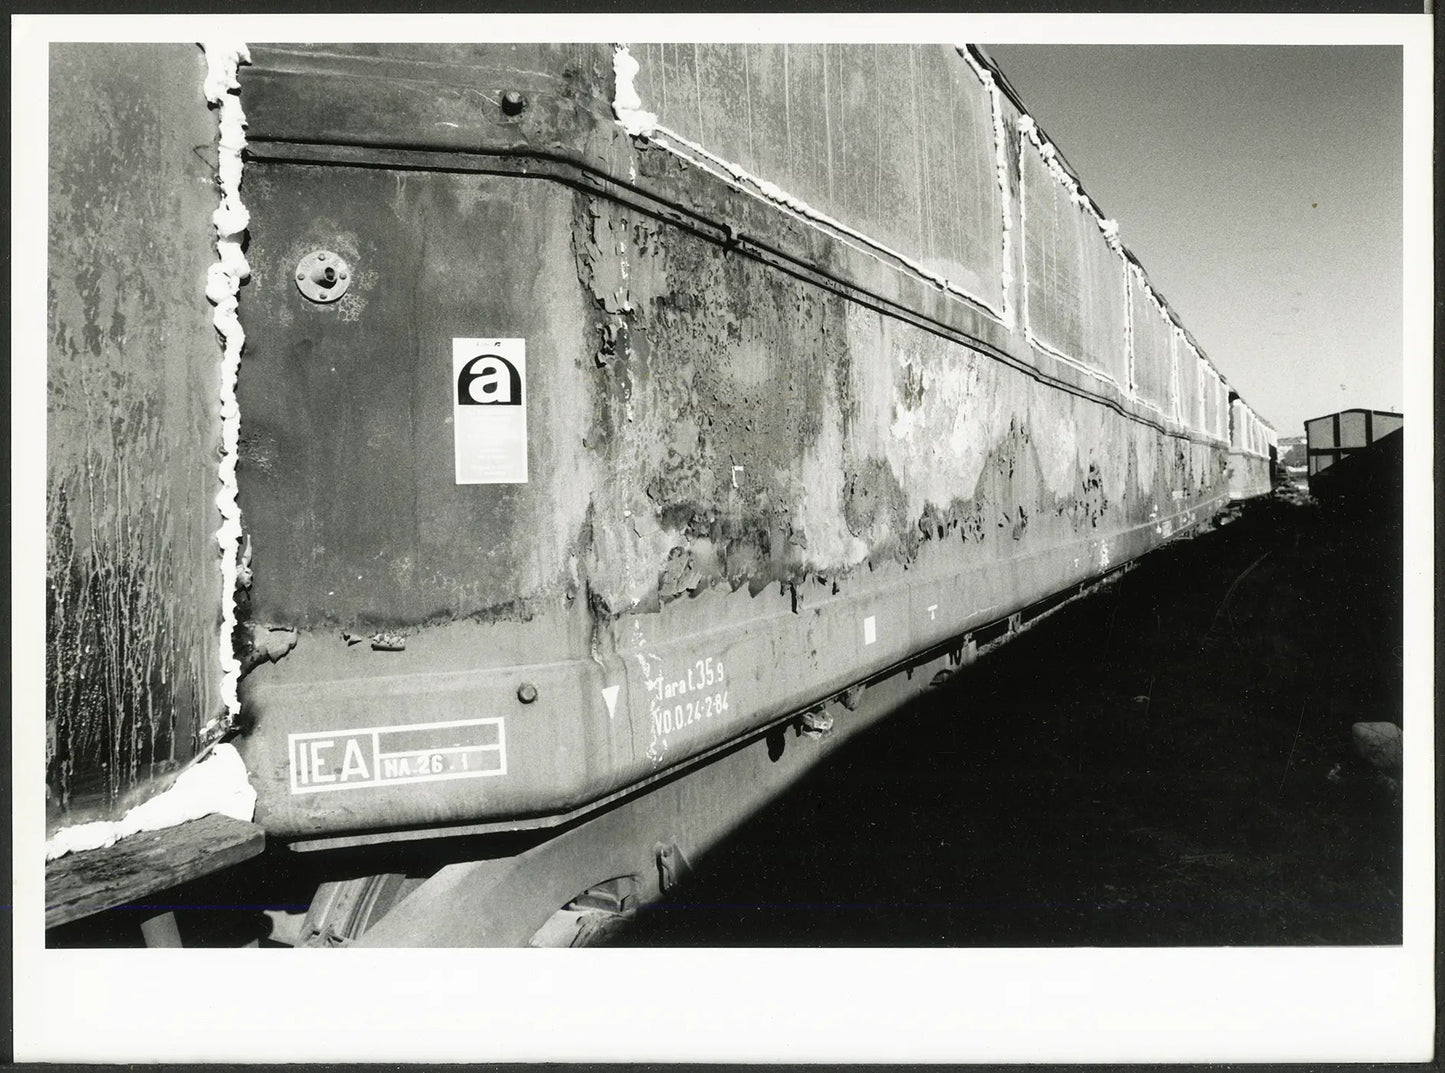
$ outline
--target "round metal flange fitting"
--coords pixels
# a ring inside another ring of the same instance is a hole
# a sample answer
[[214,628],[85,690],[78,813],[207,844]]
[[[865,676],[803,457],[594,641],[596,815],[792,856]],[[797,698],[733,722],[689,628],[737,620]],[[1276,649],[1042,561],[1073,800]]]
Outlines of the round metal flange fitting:
[[336,253],[326,250],[315,250],[303,257],[298,264],[294,274],[297,288],[308,300],[319,303],[333,303],[347,292],[351,279],[351,269],[345,260]]

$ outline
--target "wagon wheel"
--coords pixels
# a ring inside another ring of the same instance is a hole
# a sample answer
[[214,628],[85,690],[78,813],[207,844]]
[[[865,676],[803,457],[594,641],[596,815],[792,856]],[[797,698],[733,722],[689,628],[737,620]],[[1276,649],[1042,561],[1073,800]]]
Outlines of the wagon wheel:
[[423,882],[423,878],[396,873],[390,873],[322,883],[317,890],[300,928],[296,946],[343,946],[351,944],[380,920],[397,904]]

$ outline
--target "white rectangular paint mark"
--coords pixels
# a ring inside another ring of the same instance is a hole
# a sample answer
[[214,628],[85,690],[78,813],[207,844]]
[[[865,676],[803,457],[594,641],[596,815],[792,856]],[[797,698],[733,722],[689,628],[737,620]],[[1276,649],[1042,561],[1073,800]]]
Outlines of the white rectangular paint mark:
[[453,411],[455,454],[455,479],[457,484],[516,484],[528,482],[527,393],[524,339],[454,338],[449,392]]
[[865,646],[874,644],[876,640],[876,625],[875,616],[866,616],[863,621],[863,626],[864,642]]
[[501,717],[393,726],[315,731],[288,735],[291,794],[299,794],[421,782],[506,775],[504,721]]

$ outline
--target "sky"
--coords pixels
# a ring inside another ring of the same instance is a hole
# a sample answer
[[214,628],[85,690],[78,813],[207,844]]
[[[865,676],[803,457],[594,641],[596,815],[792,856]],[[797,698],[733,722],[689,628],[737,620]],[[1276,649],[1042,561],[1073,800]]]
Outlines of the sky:
[[1225,378],[1281,436],[1302,435],[1304,419],[1352,407],[1402,410],[1402,55],[1395,46],[992,45],[985,48],[1108,218],[1119,220],[1121,237]]

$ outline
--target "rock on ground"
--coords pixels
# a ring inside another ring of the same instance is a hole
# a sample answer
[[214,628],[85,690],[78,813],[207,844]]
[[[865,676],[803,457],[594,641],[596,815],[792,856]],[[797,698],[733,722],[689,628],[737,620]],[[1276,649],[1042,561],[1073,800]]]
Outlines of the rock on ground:
[[1352,728],[1352,736],[1355,749],[1362,758],[1374,767],[1387,773],[1398,774],[1402,768],[1402,729],[1393,722],[1356,722]]

